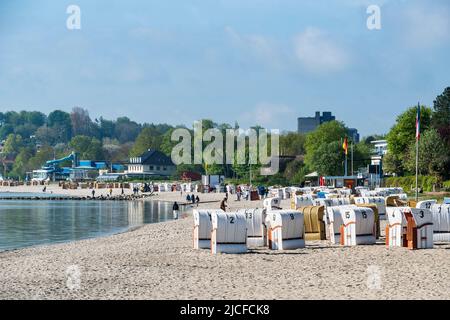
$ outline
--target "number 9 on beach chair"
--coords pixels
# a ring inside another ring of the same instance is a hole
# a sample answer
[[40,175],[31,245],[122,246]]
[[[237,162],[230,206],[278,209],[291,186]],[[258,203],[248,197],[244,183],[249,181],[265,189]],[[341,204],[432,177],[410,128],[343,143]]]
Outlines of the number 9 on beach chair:
[[243,253],[247,252],[247,224],[245,216],[243,213],[235,212],[213,212],[212,217],[211,250],[213,254],[222,253]]
[[281,209],[281,202],[280,198],[276,197],[272,197],[264,199],[263,203],[263,207],[267,210],[274,210]]
[[269,212],[266,220],[269,225],[268,238],[269,248],[273,250],[288,250],[301,248],[305,248],[304,227],[304,218],[303,214],[297,211],[281,210],[279,211],[273,211]]

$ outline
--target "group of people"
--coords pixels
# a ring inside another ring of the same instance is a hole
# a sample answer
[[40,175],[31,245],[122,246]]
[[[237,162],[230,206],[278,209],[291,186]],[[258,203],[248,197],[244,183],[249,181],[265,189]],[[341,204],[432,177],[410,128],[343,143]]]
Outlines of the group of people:
[[[112,197],[113,193],[113,188],[109,188],[107,195],[107,197]],[[91,194],[92,194],[92,198],[95,199],[95,193],[96,193],[95,189],[92,189]],[[125,193],[125,191],[123,187],[121,189],[121,195],[123,196]],[[134,192],[135,192],[134,188],[133,191]]]
[[200,199],[198,195],[196,197],[194,194],[190,195],[189,194],[186,196],[186,200],[189,204],[190,201],[192,204],[196,204],[198,208],[198,205],[200,201]]

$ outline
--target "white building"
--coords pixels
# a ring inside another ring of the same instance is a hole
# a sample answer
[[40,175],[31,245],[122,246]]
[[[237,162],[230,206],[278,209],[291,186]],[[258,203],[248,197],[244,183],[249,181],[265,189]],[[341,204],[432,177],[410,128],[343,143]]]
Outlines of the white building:
[[125,173],[128,175],[135,175],[140,176],[144,175],[157,176],[170,176],[174,174],[176,170],[176,167],[173,163],[170,157],[159,151],[150,149],[139,157],[134,157],[130,158],[128,165],[128,169]]

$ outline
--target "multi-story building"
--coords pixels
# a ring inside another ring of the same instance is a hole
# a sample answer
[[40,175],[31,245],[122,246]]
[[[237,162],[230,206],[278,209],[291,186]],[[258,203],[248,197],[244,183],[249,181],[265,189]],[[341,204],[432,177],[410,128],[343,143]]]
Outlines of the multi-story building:
[[323,112],[322,116],[321,114],[318,110],[313,117],[299,117],[298,120],[298,133],[302,133],[305,134],[315,130],[318,126],[326,122],[332,121],[335,120],[335,116],[333,116],[331,112]]
[[[318,110],[313,117],[298,117],[298,133],[306,134],[315,130],[319,126],[324,123],[336,120],[335,116],[330,112],[324,112],[321,114]],[[348,135],[355,143],[359,143],[360,137],[357,129],[353,128],[348,128]]]

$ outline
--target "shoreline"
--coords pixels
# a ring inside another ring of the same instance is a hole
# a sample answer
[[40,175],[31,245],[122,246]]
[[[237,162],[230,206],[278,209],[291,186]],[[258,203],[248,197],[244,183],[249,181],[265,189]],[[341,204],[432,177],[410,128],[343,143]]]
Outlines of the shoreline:
[[[212,255],[209,250],[192,250],[192,235],[193,219],[190,213],[186,218],[141,226],[136,229],[108,236],[65,243],[26,248],[0,253],[0,299],[170,299],[205,300],[216,299],[259,299],[263,300],[282,299],[433,299],[450,299],[450,244],[436,244],[434,249],[411,251],[404,248],[386,248],[381,240],[376,245],[348,247],[332,245],[327,241],[307,241],[306,248],[283,252],[271,251],[265,248],[251,248],[248,253],[237,255]],[[223,194],[199,194],[201,200],[215,203],[200,204],[199,208],[217,208]],[[262,201],[236,201],[232,195],[229,202],[231,210],[246,207],[262,207]],[[68,285],[68,270],[74,267],[79,271],[79,288],[70,289]],[[165,201],[179,201],[183,199],[179,193],[163,193],[151,199]],[[372,276],[380,281],[379,287],[372,288],[368,285]],[[287,209],[289,201],[283,200],[281,205]]]

